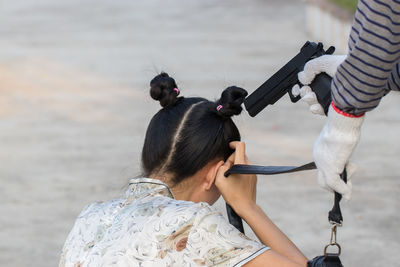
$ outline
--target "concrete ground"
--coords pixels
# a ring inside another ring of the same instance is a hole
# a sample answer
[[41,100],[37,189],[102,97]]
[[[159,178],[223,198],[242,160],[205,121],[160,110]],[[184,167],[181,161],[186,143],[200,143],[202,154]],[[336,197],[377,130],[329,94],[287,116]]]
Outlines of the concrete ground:
[[[303,25],[305,21],[304,2],[293,0],[236,0],[168,1],[152,0],[132,1],[78,0],[62,1],[40,0],[8,1],[2,0],[0,7],[0,266],[57,266],[60,251],[77,215],[85,205],[96,200],[106,200],[123,194],[129,178],[140,174],[139,158],[147,122],[160,107],[148,96],[148,83],[159,71],[164,70],[176,78],[184,96],[200,96],[217,99],[224,88],[234,84],[252,91],[295,54],[307,38]],[[383,100],[379,108],[367,115],[363,128],[362,139],[353,158],[360,168],[353,178],[354,190],[352,201],[343,205],[345,224],[338,231],[338,239],[343,249],[342,260],[345,266],[398,266],[400,232],[397,224],[400,219],[400,172],[399,161],[400,143],[399,94],[392,93]],[[324,245],[329,241],[330,228],[326,218],[332,203],[332,195],[317,187],[315,171],[259,178],[258,203],[309,258],[321,253]],[[312,145],[325,119],[310,114],[305,103],[291,104],[286,97],[253,119],[244,113],[235,119],[247,144],[249,157],[255,164],[294,165],[311,161]],[[217,207],[223,211],[223,201],[218,201]]]

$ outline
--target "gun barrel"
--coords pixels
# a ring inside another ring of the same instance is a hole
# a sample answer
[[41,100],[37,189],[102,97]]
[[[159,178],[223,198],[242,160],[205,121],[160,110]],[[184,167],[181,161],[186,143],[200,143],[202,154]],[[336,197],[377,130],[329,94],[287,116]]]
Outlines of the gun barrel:
[[[273,104],[282,97],[298,82],[297,75],[303,69],[306,62],[319,54],[323,54],[322,44],[318,44],[307,41],[301,49],[301,51],[279,70],[244,100],[245,107],[249,114],[253,117],[263,110],[267,106]],[[291,100],[296,102],[297,100]]]

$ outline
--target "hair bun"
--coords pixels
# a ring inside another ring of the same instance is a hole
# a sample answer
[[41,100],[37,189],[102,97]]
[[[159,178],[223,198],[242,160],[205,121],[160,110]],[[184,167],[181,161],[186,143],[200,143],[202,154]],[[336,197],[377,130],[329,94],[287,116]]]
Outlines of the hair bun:
[[150,93],[151,97],[155,100],[160,101],[160,105],[165,108],[166,107],[173,106],[177,101],[179,93],[175,80],[166,73],[162,71],[162,73],[156,76],[151,80],[150,85]]
[[226,88],[223,92],[220,99],[216,102],[216,110],[219,115],[225,118],[229,118],[234,115],[238,115],[241,113],[242,109],[241,105],[244,101],[246,96],[248,95],[247,91],[242,88],[234,86],[233,86]]

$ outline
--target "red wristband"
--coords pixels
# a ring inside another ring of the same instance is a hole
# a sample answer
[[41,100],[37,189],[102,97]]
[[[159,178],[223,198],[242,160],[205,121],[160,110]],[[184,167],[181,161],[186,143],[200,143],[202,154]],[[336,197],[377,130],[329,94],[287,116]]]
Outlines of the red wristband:
[[344,112],[337,107],[335,105],[333,101],[331,103],[332,108],[337,112],[337,113],[346,117],[353,118],[359,118],[363,116],[364,116],[365,113],[363,113],[359,115],[354,115]]

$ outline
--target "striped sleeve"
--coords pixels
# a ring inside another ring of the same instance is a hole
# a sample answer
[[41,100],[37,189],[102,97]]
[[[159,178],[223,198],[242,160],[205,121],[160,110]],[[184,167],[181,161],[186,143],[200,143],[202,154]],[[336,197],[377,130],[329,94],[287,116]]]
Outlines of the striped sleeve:
[[393,69],[387,81],[387,89],[393,91],[400,91],[400,66],[399,62],[398,62]]
[[332,83],[332,98],[336,106],[345,112],[356,115],[372,110],[378,105],[382,97],[386,94],[388,89],[399,90],[400,86],[400,78],[398,64],[400,56],[400,1],[396,0],[359,0],[349,39],[349,53],[346,59],[338,68]]

